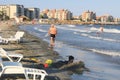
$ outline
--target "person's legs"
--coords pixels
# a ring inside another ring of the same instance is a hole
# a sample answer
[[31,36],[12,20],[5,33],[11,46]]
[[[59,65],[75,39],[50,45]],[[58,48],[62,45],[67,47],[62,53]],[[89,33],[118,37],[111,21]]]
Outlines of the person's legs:
[[50,41],[50,46],[53,47],[55,42],[55,35],[51,34]]
[[53,47],[55,44],[55,37],[53,37]]
[[50,45],[52,48],[53,42],[53,37],[50,37]]

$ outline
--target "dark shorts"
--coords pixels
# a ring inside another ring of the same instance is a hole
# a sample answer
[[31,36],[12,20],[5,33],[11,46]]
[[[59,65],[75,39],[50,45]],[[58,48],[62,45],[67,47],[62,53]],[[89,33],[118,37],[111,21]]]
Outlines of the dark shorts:
[[50,34],[50,38],[51,37],[55,38],[55,34]]

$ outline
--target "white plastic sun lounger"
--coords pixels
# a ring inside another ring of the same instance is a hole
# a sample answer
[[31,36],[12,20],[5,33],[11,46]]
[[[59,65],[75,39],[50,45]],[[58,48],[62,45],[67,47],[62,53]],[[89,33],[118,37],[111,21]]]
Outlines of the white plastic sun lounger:
[[16,58],[18,59],[15,61],[20,62],[23,57],[23,55],[21,54],[14,53],[10,53],[6,51],[2,48],[0,48],[0,56],[8,58],[11,62],[14,62],[13,58],[12,60],[13,57]]
[[22,37],[23,37],[24,33],[23,31],[17,31],[15,35],[8,38],[4,38],[0,36],[0,43],[5,44],[7,44],[11,42],[15,42],[19,43],[20,42]]
[[38,77],[41,79],[39,80],[44,80],[45,76],[48,75],[45,70],[38,69],[32,68],[27,68],[23,67],[21,63],[17,62],[3,61],[2,60],[0,57],[0,62],[1,66],[2,70],[1,68],[2,71],[0,73],[0,77],[4,74],[24,74],[26,80],[29,80],[29,75],[33,75],[33,80],[36,80],[37,76],[40,76],[42,77]]
[[27,80],[29,80],[27,74],[25,72],[24,68],[22,66],[19,62],[12,62],[8,61],[10,62],[6,61],[4,63],[1,59],[0,61],[1,67],[0,77],[4,74],[24,74],[26,79]]
[[9,41],[5,38],[2,38],[0,35],[0,43],[3,44],[7,44],[8,42]]
[[25,71],[28,76],[31,75],[33,75],[33,80],[36,80],[36,77],[40,75],[41,77],[41,79],[39,80],[44,80],[45,76],[48,75],[45,70],[36,69],[32,68],[25,68]]
[[19,43],[20,42],[22,37],[23,37],[24,33],[23,31],[17,31],[15,35],[10,37],[10,38],[7,39],[9,44],[9,42],[14,42],[12,41]]

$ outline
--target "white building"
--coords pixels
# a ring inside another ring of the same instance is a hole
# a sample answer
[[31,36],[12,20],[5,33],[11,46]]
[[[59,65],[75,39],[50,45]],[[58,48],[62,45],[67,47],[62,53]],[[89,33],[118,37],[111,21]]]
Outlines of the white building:
[[31,19],[39,19],[40,14],[39,16],[40,13],[40,9],[38,8],[24,8],[24,6],[23,5],[15,4],[12,4],[8,5],[0,5],[0,11],[3,11],[10,19],[18,17],[16,18],[18,18],[22,16],[25,16]]

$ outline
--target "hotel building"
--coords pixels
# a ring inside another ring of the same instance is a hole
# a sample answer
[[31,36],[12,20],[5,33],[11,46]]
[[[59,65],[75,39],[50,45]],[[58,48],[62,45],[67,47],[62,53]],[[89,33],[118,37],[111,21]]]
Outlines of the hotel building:
[[30,16],[28,17],[32,20],[33,19],[39,19],[40,14],[39,16],[40,13],[40,9],[38,8],[28,8],[29,14],[26,14]]
[[114,20],[113,16],[112,16],[108,14],[104,15],[100,17],[101,22],[114,22]]
[[86,21],[91,21],[96,19],[96,13],[93,12],[88,10],[88,11],[83,12],[82,15],[82,20],[88,22]]
[[[47,17],[46,16],[46,14],[48,18],[51,19],[51,18],[59,20],[71,20],[72,18],[72,13],[70,11],[63,9],[59,10],[53,9],[54,10],[45,9],[47,10],[43,10],[41,13],[43,16],[43,17]],[[45,16],[44,16],[44,15],[45,15]]]
[[0,11],[3,11],[10,19],[18,17],[16,18],[18,18],[22,16],[25,16],[32,20],[33,19],[39,19],[39,15],[40,9],[38,8],[24,8],[24,6],[23,5],[15,4],[12,4],[8,5],[0,5]]
[[2,11],[8,16],[10,17],[8,18],[13,18],[18,17],[24,15],[24,7],[25,6],[16,4],[12,4],[10,5],[0,5],[0,11]]

